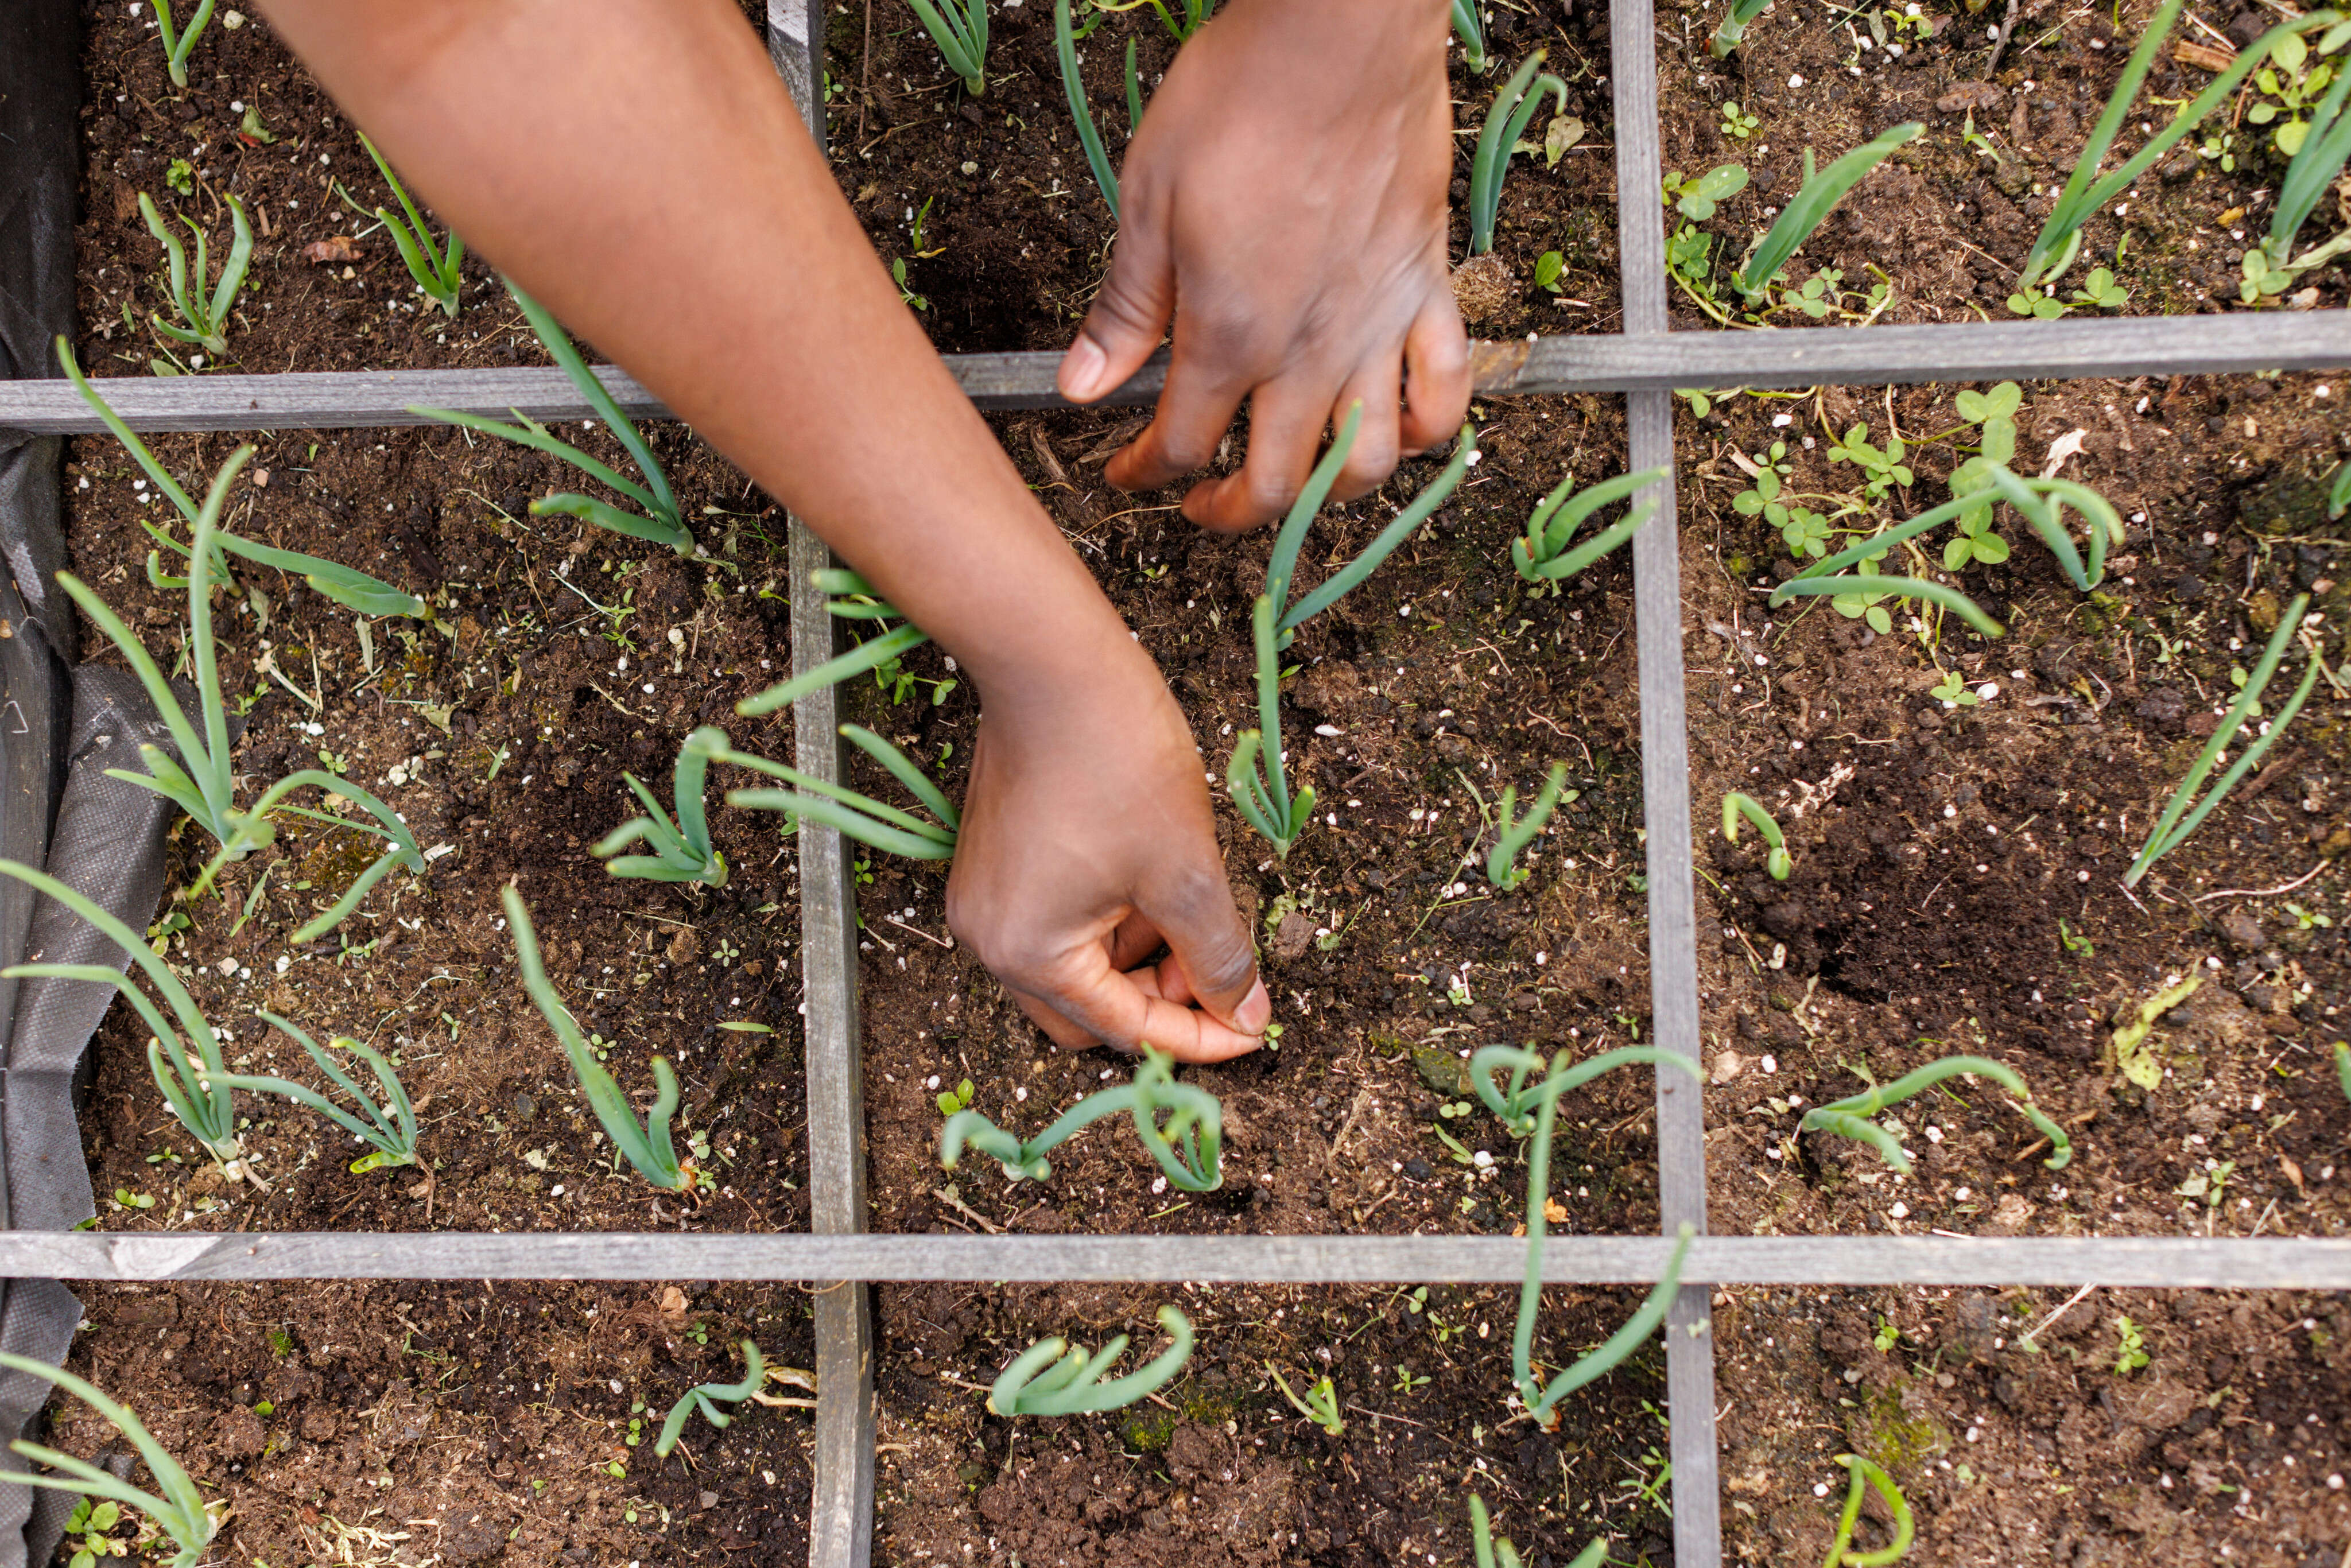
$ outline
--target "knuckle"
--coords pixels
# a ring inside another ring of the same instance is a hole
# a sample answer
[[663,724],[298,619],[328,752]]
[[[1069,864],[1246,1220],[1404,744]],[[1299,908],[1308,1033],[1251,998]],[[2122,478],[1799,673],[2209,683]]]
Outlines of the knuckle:
[[1159,434],[1152,442],[1152,448],[1164,464],[1180,471],[1188,471],[1205,466],[1214,453],[1214,443],[1189,432]]
[[1253,508],[1267,515],[1285,512],[1296,499],[1302,486],[1297,478],[1286,473],[1264,471],[1250,471],[1245,476],[1244,496]]

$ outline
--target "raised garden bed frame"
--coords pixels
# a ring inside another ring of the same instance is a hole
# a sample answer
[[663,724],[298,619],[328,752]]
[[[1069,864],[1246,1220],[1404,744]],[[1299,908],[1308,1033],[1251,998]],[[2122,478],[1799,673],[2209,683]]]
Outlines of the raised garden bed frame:
[[[832,829],[801,824],[810,1235],[360,1234],[121,1235],[0,1231],[0,1276],[111,1281],[454,1278],[657,1281],[681,1278],[814,1281],[819,1396],[811,1568],[864,1568],[871,1557],[873,1479],[872,1328],[866,1296],[871,1281],[1347,1282],[1514,1281],[1523,1275],[1523,1242],[1490,1237],[907,1237],[864,1234],[865,1170],[854,914],[846,844]],[[1479,394],[1624,393],[1629,405],[1628,471],[1673,465],[1672,390],[2102,377],[2351,367],[2351,311],[1668,335],[1664,226],[1643,197],[1661,183],[1653,0],[1614,0],[1611,44],[1624,331],[1475,346]],[[1715,1238],[1700,1235],[1667,1328],[1675,1561],[1683,1568],[1721,1565],[1710,1293],[1719,1282],[1823,1287],[1940,1284],[2351,1290],[2351,1240],[2100,1238]],[[1634,543],[1653,1023],[1656,1043],[1697,1059],[1700,1051],[1675,487],[1670,478],[1651,493],[1660,510]],[[110,379],[111,405],[140,431],[365,427],[413,423],[410,403],[568,419],[591,414],[554,369]],[[1664,1073],[1656,1085],[1661,1228],[1706,1227],[1703,1091]],[[821,0],[768,0],[769,51],[821,144]],[[983,410],[1057,407],[1052,353],[948,355],[961,385]],[[1670,1250],[1659,1238],[1579,1238],[1547,1249],[1543,1277],[1552,1282],[1652,1282]],[[794,670],[804,672],[833,653],[835,628],[810,573],[829,561],[825,546],[794,518],[789,541]],[[0,382],[0,430],[81,434],[100,428],[65,382]],[[834,693],[826,689],[795,707],[798,766],[822,779],[841,776]],[[668,413],[621,371],[598,371],[632,417]],[[1132,404],[1155,399],[1165,370],[1155,361],[1110,400]]]

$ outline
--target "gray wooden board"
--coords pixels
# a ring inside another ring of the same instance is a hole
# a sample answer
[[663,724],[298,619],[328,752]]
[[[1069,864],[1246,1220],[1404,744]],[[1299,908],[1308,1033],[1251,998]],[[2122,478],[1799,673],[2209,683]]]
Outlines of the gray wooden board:
[[[1490,395],[2042,379],[2351,368],[2351,311],[2329,311],[1767,330],[1561,336],[1484,347],[1477,357],[1479,391]],[[465,370],[104,378],[99,384],[110,403],[134,430],[320,429],[428,423],[412,405],[441,406],[496,417],[515,409],[540,419],[580,419],[593,413],[560,371],[545,367]],[[984,410],[1069,407],[1054,390],[1055,352],[945,355],[962,389]],[[78,434],[102,428],[86,402],[62,380],[0,382],[0,430]],[[666,408],[618,367],[599,366],[597,375],[632,418],[668,418]],[[1155,361],[1104,402],[1122,404],[1153,402],[1164,383],[1165,358]]]
[[[1516,1282],[1524,1277],[1526,1242],[1504,1236],[1003,1236],[867,1234],[338,1232],[205,1234],[0,1231],[0,1275],[75,1280],[450,1279],[1252,1282],[1259,1283]],[[1702,1237],[1694,1243],[1684,1273],[1691,1282],[1784,1286],[2022,1285],[2351,1291],[2351,1239],[1966,1238],[1924,1237]],[[1672,1244],[1660,1237],[1588,1237],[1553,1234],[1544,1251],[1543,1279],[1552,1283],[1646,1283],[1660,1277]]]

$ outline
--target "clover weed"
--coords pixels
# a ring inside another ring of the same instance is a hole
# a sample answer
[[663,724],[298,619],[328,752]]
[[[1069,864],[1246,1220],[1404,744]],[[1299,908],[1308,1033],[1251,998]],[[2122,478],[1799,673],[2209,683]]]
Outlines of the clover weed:
[[1129,1337],[1121,1333],[1093,1355],[1056,1335],[1029,1348],[1006,1367],[989,1391],[986,1408],[994,1415],[1054,1416],[1122,1409],[1165,1385],[1182,1367],[1192,1354],[1193,1332],[1186,1314],[1170,1303],[1158,1308],[1157,1320],[1173,1343],[1158,1357],[1125,1376],[1104,1381],[1103,1375],[1125,1350]]
[[1726,139],[1749,140],[1761,126],[1758,117],[1742,111],[1740,104],[1735,100],[1728,100],[1719,106],[1719,131]]
[[1694,178],[1686,178],[1677,171],[1668,172],[1662,180],[1662,200],[1694,223],[1703,223],[1714,217],[1719,204],[1745,189],[1750,177],[1747,169],[1738,164],[1724,164]]
[[1865,423],[1853,425],[1842,439],[1832,441],[1825,452],[1830,464],[1852,463],[1865,476],[1865,489],[1870,500],[1881,500],[1896,486],[1907,488],[1915,483],[1915,473],[1906,463],[1907,444],[1898,434],[1890,434],[1882,448],[1868,442],[1869,425]]
[[11,1451],[49,1468],[46,1474],[0,1473],[0,1481],[63,1491],[130,1507],[147,1516],[178,1550],[170,1559],[170,1568],[195,1568],[217,1531],[218,1522],[189,1475],[152,1437],[132,1411],[78,1375],[37,1359],[0,1352],[0,1367],[30,1375],[75,1396],[116,1427],[145,1462],[163,1495],[159,1497],[138,1488],[102,1467],[42,1445],[21,1439],[10,1442]]

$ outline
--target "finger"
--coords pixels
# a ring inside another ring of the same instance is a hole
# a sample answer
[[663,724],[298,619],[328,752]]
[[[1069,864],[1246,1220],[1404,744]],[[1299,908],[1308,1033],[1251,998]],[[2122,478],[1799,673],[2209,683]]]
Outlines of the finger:
[[1060,1015],[1048,1003],[1008,987],[1007,990],[1029,1019],[1060,1048],[1065,1050],[1082,1050],[1098,1043],[1095,1036]]
[[1163,987],[1166,994],[1194,999],[1233,1032],[1249,1037],[1259,1036],[1271,1018],[1271,1004],[1259,976],[1249,936],[1219,866],[1185,874],[1164,889],[1149,889],[1137,904],[1166,940],[1171,956],[1159,967],[1163,973],[1172,967],[1180,974],[1180,992],[1173,984]]
[[1076,402],[1091,402],[1109,393],[1133,376],[1158,347],[1176,306],[1176,287],[1172,256],[1165,241],[1165,227],[1149,204],[1135,203],[1130,187],[1130,202],[1108,276],[1077,336],[1060,365],[1056,381],[1062,394]]
[[1215,531],[1238,531],[1258,527],[1282,516],[1297,497],[1315,463],[1332,407],[1327,388],[1311,392],[1294,383],[1277,382],[1260,386],[1252,396],[1249,445],[1242,468],[1230,476],[1199,482],[1186,496],[1183,512],[1195,524]]
[[1257,1035],[1231,1028],[1212,1012],[1180,1005],[1162,994],[1165,965],[1126,975],[1110,967],[1107,951],[1099,944],[1089,944],[1071,955],[1052,976],[1031,978],[1032,994],[1048,1012],[1058,1015],[1058,1023],[1040,1022],[1058,1041],[1067,1041],[1066,1030],[1071,1025],[1086,1038],[1131,1052],[1146,1043],[1184,1061],[1218,1061],[1249,1052],[1261,1044]]
[[1468,344],[1458,312],[1448,290],[1435,291],[1407,333],[1405,348],[1404,410],[1398,430],[1402,455],[1412,457],[1455,438],[1466,416],[1472,390]]
[[1155,926],[1139,914],[1132,914],[1120,923],[1109,940],[1110,961],[1113,968],[1130,972],[1156,954],[1165,945],[1164,938]]
[[1351,405],[1359,401],[1364,410],[1355,440],[1333,484],[1331,498],[1340,501],[1353,500],[1381,486],[1394,472],[1399,456],[1400,386],[1401,366],[1393,359],[1384,359],[1376,367],[1355,379],[1341,395],[1332,414],[1334,429],[1344,420]]
[[1118,489],[1132,491],[1157,488],[1207,465],[1229,427],[1248,389],[1247,382],[1179,352],[1169,367],[1168,377],[1151,423],[1104,466],[1105,479]]

